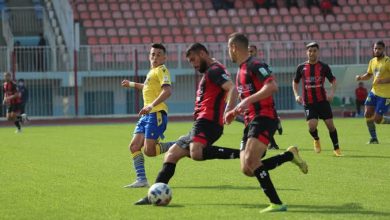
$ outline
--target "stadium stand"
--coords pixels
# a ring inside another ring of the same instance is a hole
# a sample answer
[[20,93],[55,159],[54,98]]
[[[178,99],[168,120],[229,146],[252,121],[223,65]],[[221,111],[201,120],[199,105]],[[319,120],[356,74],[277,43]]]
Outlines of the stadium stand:
[[[91,45],[102,44],[124,44],[128,43],[135,44],[157,42],[188,42],[193,40],[192,36],[202,35],[199,39],[211,42],[224,42],[228,34],[235,31],[248,31],[252,41],[275,40],[275,41],[304,40],[308,38],[318,40],[322,39],[369,38],[373,37],[367,29],[377,30],[376,37],[383,37],[390,34],[389,24],[390,16],[390,2],[386,0],[362,1],[353,1],[339,0],[340,7],[334,7],[334,13],[324,17],[317,7],[308,8],[304,7],[291,9],[290,11],[285,8],[267,10],[263,9],[255,10],[251,0],[236,1],[235,9],[214,11],[210,2],[174,1],[138,1],[134,0],[126,2],[118,0],[93,0],[91,1],[83,1],[75,6],[75,18],[80,19],[87,36],[87,44]],[[300,26],[307,26],[308,30]]]

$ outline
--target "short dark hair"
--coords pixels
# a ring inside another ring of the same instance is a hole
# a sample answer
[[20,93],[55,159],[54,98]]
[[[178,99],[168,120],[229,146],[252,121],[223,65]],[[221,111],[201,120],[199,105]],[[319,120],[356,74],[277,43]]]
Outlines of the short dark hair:
[[249,45],[249,47],[253,47],[256,51],[257,50],[257,46],[252,44],[253,45]]
[[374,45],[376,44],[377,45],[381,45],[379,46],[385,47],[385,43],[381,40],[377,40],[379,41],[376,41]]
[[166,48],[160,43],[154,43],[150,46],[153,48],[159,49],[163,50],[164,53],[166,53]]
[[209,54],[208,50],[207,49],[203,44],[199,43],[194,43],[190,45],[186,50],[186,57],[188,57],[189,56],[191,52],[197,52],[197,53],[201,51],[203,51],[207,54]]
[[17,81],[19,82],[24,82],[24,78],[23,80],[22,78]]
[[241,47],[245,47],[247,49],[249,45],[249,41],[247,37],[243,34],[238,32],[236,32],[234,33],[230,35],[229,34],[229,39],[231,39],[231,42],[236,44],[240,46]]
[[319,44],[316,42],[311,42],[307,44],[306,45],[306,49],[308,49],[314,47],[318,49],[319,49]]

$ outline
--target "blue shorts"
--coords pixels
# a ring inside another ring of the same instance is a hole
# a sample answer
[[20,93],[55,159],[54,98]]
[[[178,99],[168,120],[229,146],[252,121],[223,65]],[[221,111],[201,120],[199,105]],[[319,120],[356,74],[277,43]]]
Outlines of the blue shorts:
[[375,108],[375,112],[380,115],[383,115],[388,112],[390,104],[390,100],[389,98],[385,98],[378,96],[371,92],[369,92],[368,96],[365,102],[365,105],[368,106],[374,106]]
[[139,120],[135,128],[134,133],[135,134],[142,133],[144,134],[146,139],[151,139],[155,140],[160,139],[158,138],[164,139],[164,135],[163,134],[166,129],[167,123],[167,114],[164,112],[153,112],[155,113],[150,113],[142,116]]

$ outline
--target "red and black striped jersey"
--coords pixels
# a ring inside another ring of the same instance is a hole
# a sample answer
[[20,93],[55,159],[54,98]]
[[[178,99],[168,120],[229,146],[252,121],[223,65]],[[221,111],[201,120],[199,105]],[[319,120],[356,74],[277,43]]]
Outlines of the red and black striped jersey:
[[194,116],[195,120],[202,119],[206,119],[219,124],[223,127],[223,118],[225,107],[226,97],[228,92],[223,89],[222,86],[224,83],[230,80],[230,75],[226,69],[222,64],[216,62],[211,64],[204,74],[200,81],[197,91],[197,94],[195,104]]
[[294,80],[295,83],[299,83],[302,78],[302,86],[303,100],[304,104],[311,104],[316,103],[327,100],[326,96],[326,92],[324,86],[325,79],[326,77],[331,84],[336,79],[333,75],[329,65],[319,61],[317,63],[313,64],[306,62],[299,65],[296,72]]
[[[242,100],[254,94],[258,91],[262,89],[264,85],[273,80],[272,72],[269,68],[268,65],[260,61],[260,59],[253,57],[249,57],[246,61],[241,64],[237,74],[236,81],[236,85],[239,95]],[[253,103],[249,105],[245,113],[245,123],[247,124],[255,118],[259,116],[268,117],[272,119],[276,119],[273,96],[270,96],[266,98]]]
[[[11,81],[9,82],[4,82],[3,87],[3,92],[5,97],[8,97],[13,95],[17,93],[18,93],[18,89],[17,84]],[[20,97],[19,97],[12,99],[6,104],[11,105],[22,103]]]

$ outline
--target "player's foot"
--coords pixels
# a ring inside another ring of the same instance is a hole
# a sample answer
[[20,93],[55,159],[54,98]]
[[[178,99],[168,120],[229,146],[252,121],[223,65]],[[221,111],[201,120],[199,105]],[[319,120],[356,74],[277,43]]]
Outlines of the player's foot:
[[15,133],[18,134],[22,132],[22,129],[19,129],[15,130]]
[[292,153],[293,155],[294,156],[292,161],[291,162],[297,165],[304,174],[307,174],[308,172],[308,166],[306,162],[299,156],[299,152],[297,147],[295,146],[291,146],[286,150]]
[[280,204],[275,204],[271,203],[267,208],[260,210],[260,213],[274,212],[287,211],[287,206],[282,204],[278,205]]
[[149,187],[149,185],[147,181],[148,180],[136,180],[134,183],[127,185],[124,186],[124,188],[136,188]]
[[379,144],[379,142],[377,138],[371,138],[367,144]]
[[22,119],[22,123],[24,123],[29,121],[27,114],[23,113],[24,114],[21,114]]
[[314,150],[316,153],[320,153],[321,151],[321,146],[319,138],[318,140],[314,140],[313,144],[314,146]]
[[336,157],[340,157],[344,156],[341,152],[341,150],[339,149],[334,150],[333,152]]
[[149,197],[145,197],[141,199],[134,203],[134,205],[150,205],[151,203],[148,198]]
[[271,145],[267,148],[270,150],[279,150],[279,146],[277,145]]
[[278,126],[277,130],[279,135],[282,135],[283,131],[283,129],[281,123],[280,118],[278,118],[278,121],[277,128]]

